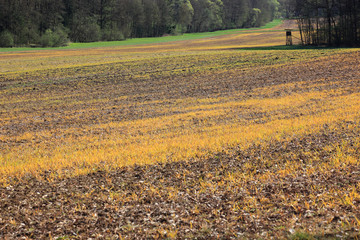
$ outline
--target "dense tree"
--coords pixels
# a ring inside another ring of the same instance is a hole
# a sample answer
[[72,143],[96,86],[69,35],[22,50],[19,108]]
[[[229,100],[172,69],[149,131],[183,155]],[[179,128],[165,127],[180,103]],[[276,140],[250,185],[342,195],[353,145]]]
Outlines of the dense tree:
[[191,31],[196,32],[210,31],[217,30],[223,28],[223,2],[220,0],[190,0],[194,10],[194,14],[191,25]]
[[224,24],[226,28],[237,28],[244,27],[246,22],[247,22],[250,15],[251,10],[250,1],[246,1],[242,0],[243,1],[229,0],[223,0],[224,6]]
[[74,42],[86,42],[102,40],[121,40],[127,38],[161,36],[165,34],[180,34],[186,32],[193,32],[212,31],[222,29],[259,26],[273,19],[277,11],[278,0],[0,0],[0,46],[39,44],[46,46],[64,45],[68,37]]
[[293,18],[294,16],[294,11],[295,1],[297,0],[278,0],[279,4],[279,8],[278,13],[283,17],[288,19],[289,18]]
[[360,2],[357,0],[296,0],[292,4],[293,15],[297,17],[301,34],[303,44],[323,45],[338,46],[342,45],[351,46],[360,46]]

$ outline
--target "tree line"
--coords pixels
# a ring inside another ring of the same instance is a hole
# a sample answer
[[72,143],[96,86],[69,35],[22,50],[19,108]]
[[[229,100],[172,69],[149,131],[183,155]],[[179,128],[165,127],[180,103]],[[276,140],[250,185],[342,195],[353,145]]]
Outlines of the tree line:
[[6,47],[31,45],[52,46],[58,46],[65,45],[69,40],[76,42],[111,41],[129,38],[150,37],[162,36],[166,34],[181,34],[187,32],[200,32],[234,28],[253,27],[259,26],[274,19],[279,6],[278,0],[0,0],[0,46]]
[[60,46],[66,44],[69,40],[75,42],[111,41],[129,38],[150,37],[162,36],[166,34],[181,34],[187,32],[200,32],[234,28],[253,27],[259,26],[274,19],[277,13],[279,5],[278,0],[0,0],[0,46],[6,47],[31,45],[52,46]]
[[360,0],[279,0],[283,9],[288,17],[294,17],[297,19],[301,36],[302,43],[308,45],[346,46],[360,46]]

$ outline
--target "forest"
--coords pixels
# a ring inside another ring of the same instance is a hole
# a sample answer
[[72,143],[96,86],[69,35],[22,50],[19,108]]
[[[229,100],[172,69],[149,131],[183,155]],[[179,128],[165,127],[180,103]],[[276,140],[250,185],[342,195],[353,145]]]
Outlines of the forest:
[[301,40],[304,45],[315,45],[338,46],[360,46],[360,1],[356,0],[284,0],[286,1],[281,1],[283,10],[285,8],[287,17],[293,17],[297,19],[301,36]]
[[163,36],[168,34],[175,35],[184,33],[205,32],[226,29],[257,27],[279,17],[297,19],[301,36],[301,40],[304,45],[354,46],[360,46],[360,1],[356,0],[59,0],[0,0],[0,47],[27,46],[39,46],[48,47],[63,46],[70,42],[120,41],[129,38],[154,37]]
[[169,34],[181,34],[185,32],[201,32],[225,29],[261,26],[275,18],[278,11],[279,4],[277,0],[0,0],[0,46],[6,47],[32,45],[49,46],[61,46],[66,44],[69,40],[73,42],[87,42],[123,40],[127,38],[154,37]]

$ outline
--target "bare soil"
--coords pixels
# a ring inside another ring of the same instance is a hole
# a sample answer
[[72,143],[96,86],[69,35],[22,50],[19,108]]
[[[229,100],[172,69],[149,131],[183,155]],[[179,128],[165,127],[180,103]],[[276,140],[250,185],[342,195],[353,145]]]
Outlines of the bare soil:
[[[14,179],[6,186],[0,187],[0,239],[224,239],[282,239],[293,238],[300,232],[308,233],[310,239],[359,239],[360,213],[360,178],[359,149],[360,119],[325,124],[319,132],[305,135],[288,135],[245,148],[233,148],[183,161],[140,166],[130,166],[104,171],[94,166],[93,173],[69,178],[54,178],[54,172],[44,171],[39,178],[29,174],[20,179]],[[184,98],[231,98],[236,100],[274,98],[283,96],[316,92],[337,93],[330,98],[345,96],[356,96],[360,91],[360,52],[356,51],[328,56],[317,56],[310,60],[295,51],[289,58],[264,51],[264,56],[259,59],[259,53],[252,59],[235,51],[218,58],[200,55],[181,57],[157,58],[115,63],[82,67],[73,67],[0,75],[1,105],[0,117],[1,133],[9,138],[0,142],[0,150],[11,152],[13,148],[37,144],[30,140],[18,141],[17,137],[29,131],[57,130],[65,129],[70,125],[80,128],[97,123],[119,122],[162,116],[162,108]],[[234,112],[247,121],[263,123],[261,112],[251,113],[251,108],[246,114]],[[177,44],[178,51],[188,46],[189,42],[163,45],[162,51],[170,50]],[[302,112],[300,108],[296,111],[277,115],[295,120]],[[333,160],[338,158],[355,159],[352,163],[332,164]],[[39,141],[50,145],[53,136],[44,136]],[[216,38],[207,46],[220,45],[221,38]],[[229,49],[237,40],[233,39],[226,43]],[[137,49],[141,51],[152,51],[150,46]],[[272,87],[277,91],[260,91]],[[53,97],[52,102],[45,102],[48,96]],[[324,104],[327,99],[313,100]],[[168,117],[179,113],[170,111]],[[307,114],[318,114],[315,109]],[[228,120],[220,117],[218,123]],[[306,103],[303,108],[313,109]],[[197,45],[191,45],[195,51]],[[70,172],[75,169],[63,169]]]
[[[336,153],[335,149],[345,141],[351,145],[360,132],[359,122],[346,122],[330,128],[326,125],[319,134],[295,137],[290,140],[273,142],[269,145],[255,145],[245,150],[235,150],[217,153],[204,159],[195,159],[187,161],[145,166],[124,167],[112,172],[97,172],[84,176],[50,182],[28,178],[25,182],[0,189],[0,238],[11,239],[45,239],[53,237],[67,237],[73,239],[119,239],[123,236],[127,239],[164,238],[175,236],[179,239],[192,238],[203,239],[268,238],[288,238],[294,228],[318,233],[321,238],[338,239],[336,238],[355,239],[360,236],[355,228],[344,228],[344,223],[360,219],[360,198],[355,198],[352,205],[343,203],[333,207],[325,202],[312,202],[309,208],[305,206],[305,202],[316,199],[313,195],[320,195],[357,186],[360,182],[360,165],[355,165],[307,175],[305,170],[310,166],[316,166],[319,162],[309,160],[317,156],[321,162],[327,161]],[[281,177],[276,174],[280,166],[287,161],[301,161],[303,168],[289,177]],[[253,179],[237,184],[231,180],[231,176],[240,176],[247,162],[252,164],[254,173]],[[258,203],[256,208],[234,210],[239,206],[246,206],[248,199],[255,199]],[[271,172],[271,179],[262,182],[262,176]],[[284,198],[293,199],[298,205],[290,205]],[[271,159],[272,165],[265,165],[261,159]],[[353,156],[359,156],[360,149],[354,149]],[[330,151],[323,150],[326,146],[331,147]]]

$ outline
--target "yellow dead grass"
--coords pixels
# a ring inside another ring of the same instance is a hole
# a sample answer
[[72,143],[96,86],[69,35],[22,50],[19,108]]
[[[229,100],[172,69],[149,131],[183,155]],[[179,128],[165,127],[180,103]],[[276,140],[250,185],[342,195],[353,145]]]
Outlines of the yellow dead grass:
[[[208,51],[215,49],[234,49],[246,46],[266,46],[283,41],[283,32],[264,33],[254,33],[224,36],[220,38],[199,40],[193,42],[180,42],[157,45],[78,50],[50,51],[1,54],[1,58],[0,93],[1,115],[0,128],[7,129],[6,134],[0,134],[0,182],[4,183],[14,177],[21,178],[28,173],[39,177],[43,171],[48,170],[58,177],[82,174],[99,169],[110,169],[127,165],[183,160],[206,155],[210,153],[238,146],[245,148],[250,145],[294,135],[302,135],[319,131],[325,125],[331,125],[343,121],[359,121],[360,108],[359,79],[354,78],[359,71],[356,67],[357,49],[338,50],[266,51]],[[349,63],[343,64],[344,76],[351,77],[352,85],[347,86],[341,78],[341,73],[326,78],[320,74],[311,74],[312,79],[292,82],[285,80],[294,76],[301,78],[303,73],[309,70],[309,64],[319,71],[328,64],[336,64],[341,61]],[[358,158],[340,157],[336,161],[358,162]],[[297,167],[288,165],[281,174],[287,174]],[[280,79],[283,83],[258,84],[269,81],[268,77],[274,78],[274,82]],[[286,69],[287,64],[292,66],[289,73]],[[242,86],[240,82],[252,80]]]

